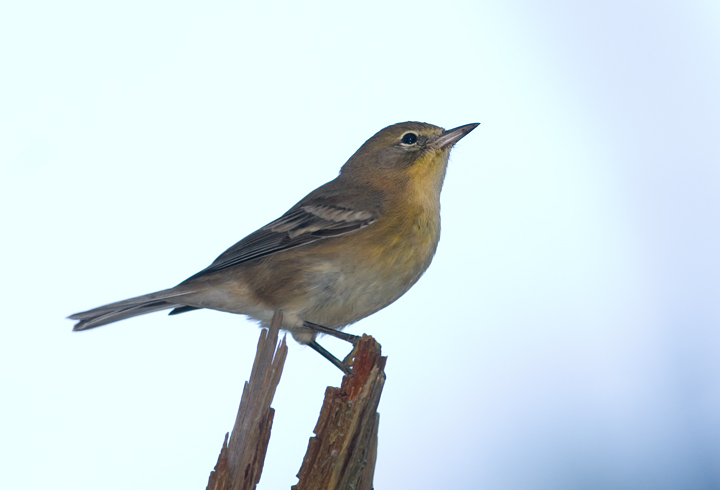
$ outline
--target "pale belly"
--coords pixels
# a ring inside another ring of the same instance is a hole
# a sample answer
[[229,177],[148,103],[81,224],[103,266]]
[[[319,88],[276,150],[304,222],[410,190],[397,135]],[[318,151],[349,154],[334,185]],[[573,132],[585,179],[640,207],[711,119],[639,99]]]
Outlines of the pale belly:
[[368,316],[391,304],[408,291],[419,279],[431,263],[437,246],[437,238],[423,243],[413,239],[411,246],[407,243],[383,247],[377,252],[368,256],[354,256],[332,261],[316,262],[304,271],[304,283],[310,293],[304,298],[303,305],[298,305],[298,312],[305,320],[332,328],[341,328]]

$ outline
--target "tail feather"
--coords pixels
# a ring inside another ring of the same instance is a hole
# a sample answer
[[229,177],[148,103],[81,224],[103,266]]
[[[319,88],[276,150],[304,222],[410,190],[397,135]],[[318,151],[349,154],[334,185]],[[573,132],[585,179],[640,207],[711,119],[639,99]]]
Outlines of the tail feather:
[[179,292],[172,289],[168,289],[95,308],[87,311],[74,314],[67,318],[80,321],[73,327],[73,331],[81,331],[101,326],[128,318],[166,309],[180,308],[186,306],[181,302],[176,302],[180,297],[189,293],[188,291]]
[[169,315],[175,315],[183,313],[190,311],[196,310],[202,308],[190,306],[183,306],[181,307],[177,307],[170,312]]

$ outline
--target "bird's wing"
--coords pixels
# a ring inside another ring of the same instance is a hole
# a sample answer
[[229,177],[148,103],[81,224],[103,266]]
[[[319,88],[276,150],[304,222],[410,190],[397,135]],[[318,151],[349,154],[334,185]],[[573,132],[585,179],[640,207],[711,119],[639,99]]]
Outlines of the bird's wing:
[[224,252],[208,267],[188,279],[193,279],[251,260],[314,242],[326,238],[342,235],[370,225],[378,218],[375,214],[367,211],[353,209],[340,205],[318,204],[295,206],[283,216],[244,238]]

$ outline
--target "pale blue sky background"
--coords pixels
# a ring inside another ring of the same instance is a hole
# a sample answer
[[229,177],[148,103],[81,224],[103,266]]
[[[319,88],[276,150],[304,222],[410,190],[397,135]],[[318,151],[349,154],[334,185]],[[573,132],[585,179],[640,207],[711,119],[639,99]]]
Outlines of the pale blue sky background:
[[[421,120],[448,128],[472,122],[483,123],[453,151],[443,196],[443,236],[434,264],[415,288],[395,304],[348,330],[375,335],[389,357],[381,411],[380,444],[375,486],[379,489],[708,489],[720,487],[720,16],[717,1],[655,2],[515,1],[459,2],[303,2],[7,2],[0,9],[0,202],[4,312],[0,346],[0,487],[40,489],[204,488],[226,431],[231,428],[259,330],[244,318],[207,311],[172,317],[155,314],[75,335],[65,315],[173,285],[209,264],[226,247],[276,217],[312,189],[335,176],[342,163],[374,132],[397,121]],[[295,480],[327,386],[339,383],[341,374],[310,350],[293,343],[274,405],[277,411],[261,489],[288,488]],[[328,342],[343,356],[347,346]]]

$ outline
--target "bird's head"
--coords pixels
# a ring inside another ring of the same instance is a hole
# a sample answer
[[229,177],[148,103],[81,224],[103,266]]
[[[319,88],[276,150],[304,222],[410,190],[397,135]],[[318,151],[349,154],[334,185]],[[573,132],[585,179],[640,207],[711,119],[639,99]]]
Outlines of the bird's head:
[[365,142],[347,162],[341,170],[341,175],[363,184],[378,185],[382,187],[389,185],[408,184],[414,188],[426,188],[439,194],[445,173],[450,150],[456,143],[480,124],[472,123],[448,130],[430,124],[417,122],[405,122],[389,126],[381,130]]

